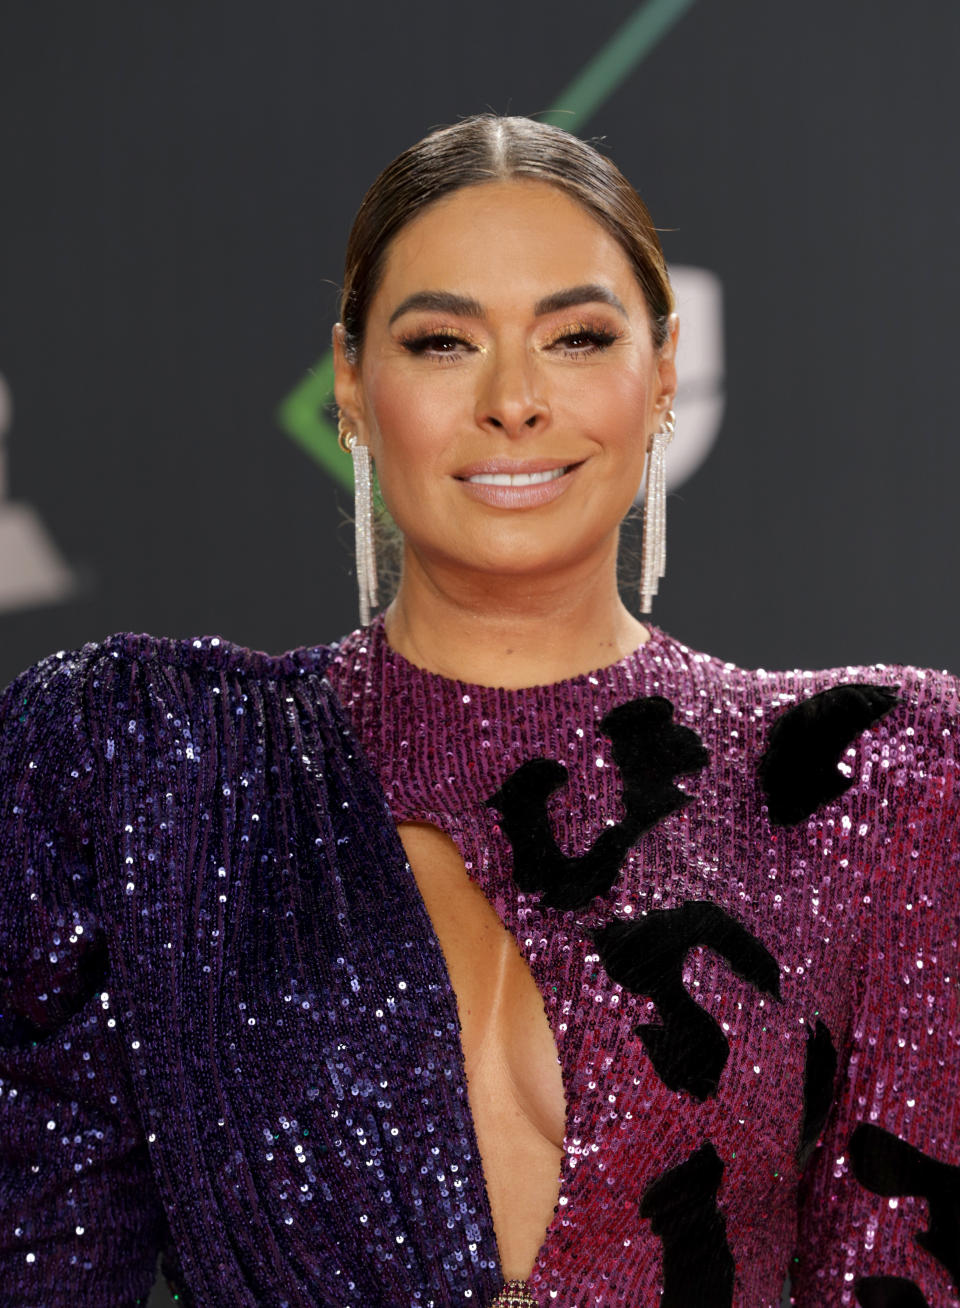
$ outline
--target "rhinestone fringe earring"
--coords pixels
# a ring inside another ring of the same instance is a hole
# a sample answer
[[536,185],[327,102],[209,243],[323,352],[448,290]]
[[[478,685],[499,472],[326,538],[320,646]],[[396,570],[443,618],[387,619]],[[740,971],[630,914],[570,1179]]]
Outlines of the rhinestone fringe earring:
[[360,623],[364,628],[370,622],[371,608],[377,604],[377,578],[373,524],[372,477],[369,447],[359,442],[355,433],[347,431],[341,414],[338,423],[338,442],[342,450],[350,453],[352,458],[354,484],[355,562],[358,587]]
[[673,436],[676,420],[674,411],[669,409],[659,429],[650,438],[644,502],[644,516],[641,552],[641,612],[649,613],[661,578],[665,575],[666,555],[666,506],[665,451]]

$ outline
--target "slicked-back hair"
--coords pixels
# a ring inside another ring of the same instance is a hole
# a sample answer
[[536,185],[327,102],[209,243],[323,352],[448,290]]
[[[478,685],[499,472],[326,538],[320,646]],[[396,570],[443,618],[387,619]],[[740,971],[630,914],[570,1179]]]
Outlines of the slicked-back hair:
[[637,192],[612,161],[588,143],[563,129],[524,117],[479,114],[434,131],[396,157],[377,177],[362,200],[348,238],[340,306],[347,358],[356,364],[360,360],[369,307],[382,279],[391,240],[430,204],[462,188],[489,182],[516,179],[538,180],[557,187],[580,205],[617,240],[628,257],[647,303],[654,346],[659,349],[665,343],[674,302],[661,246],[649,212]]

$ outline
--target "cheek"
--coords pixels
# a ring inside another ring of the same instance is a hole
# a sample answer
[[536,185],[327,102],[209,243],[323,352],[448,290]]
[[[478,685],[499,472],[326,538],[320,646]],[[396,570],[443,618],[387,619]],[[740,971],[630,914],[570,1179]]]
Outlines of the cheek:
[[373,420],[372,442],[382,447],[382,455],[388,459],[395,451],[409,458],[415,454],[422,460],[436,453],[455,428],[460,404],[453,387],[425,386],[422,377],[408,375],[403,370],[382,369],[371,378],[366,388]]
[[368,400],[369,437],[382,495],[391,514],[406,531],[419,515],[419,511],[436,480],[436,472],[450,441],[450,434],[457,426],[450,395],[444,395],[441,388],[425,386],[422,378],[405,375],[402,370],[381,369],[369,379],[366,389]]
[[641,467],[644,459],[650,420],[650,390],[645,377],[611,370],[603,382],[572,398],[576,411],[576,419],[618,466],[622,468],[624,463]]

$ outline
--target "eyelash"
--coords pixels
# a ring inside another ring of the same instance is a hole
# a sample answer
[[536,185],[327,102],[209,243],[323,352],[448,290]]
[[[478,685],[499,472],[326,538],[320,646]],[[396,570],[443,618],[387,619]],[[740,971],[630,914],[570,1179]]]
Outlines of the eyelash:
[[[551,348],[564,340],[583,338],[590,342],[589,348],[575,348],[567,351],[567,358],[583,358],[606,349],[620,338],[620,334],[604,326],[577,324],[565,328],[548,342],[547,348]],[[430,354],[430,346],[439,340],[474,348],[470,342],[451,330],[443,329],[400,337],[400,344],[413,355],[432,358],[439,363],[453,362],[460,356],[450,351]]]

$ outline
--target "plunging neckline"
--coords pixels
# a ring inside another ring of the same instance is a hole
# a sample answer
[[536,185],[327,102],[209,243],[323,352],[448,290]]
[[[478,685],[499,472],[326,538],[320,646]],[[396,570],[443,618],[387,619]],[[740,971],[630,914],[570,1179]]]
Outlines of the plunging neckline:
[[[562,1065],[545,998],[515,935],[466,868],[459,847],[441,827],[405,821],[398,826],[416,886],[442,950],[459,1020],[459,1051],[462,1055],[473,1128],[502,1274],[521,1279],[531,1274],[558,1205],[565,1140],[568,1136],[569,1106],[562,1084]],[[527,1201],[518,1203],[517,1188],[523,1178]]]
[[[374,668],[377,675],[393,675],[404,685],[408,698],[429,704],[456,703],[479,715],[508,710],[525,716],[538,708],[537,701],[559,693],[581,700],[593,699],[600,687],[618,682],[629,683],[677,643],[659,628],[647,623],[648,639],[622,658],[610,664],[555,683],[516,688],[493,687],[454,679],[418,666],[388,644],[382,613],[367,628],[350,635],[339,646],[359,642],[357,650],[369,675]],[[562,1226],[575,1176],[570,1166],[574,1085],[565,1072],[563,1055],[547,1005],[547,999],[516,936],[471,868],[456,823],[445,823],[435,814],[395,812],[389,793],[385,796],[397,842],[397,854],[403,869],[403,891],[409,896],[413,912],[420,916],[422,933],[436,954],[445,987],[449,1015],[456,1024],[457,1078],[470,1138],[470,1149],[476,1161],[475,1184],[483,1203],[489,1246],[495,1257],[498,1280],[504,1285],[505,1279],[467,1081],[463,1037],[456,995],[440,941],[397,831],[402,822],[421,822],[437,827],[455,843],[468,876],[486,897],[504,930],[511,934],[543,1003],[560,1066],[565,1106],[564,1129],[556,1205],[524,1284],[532,1289],[542,1268],[547,1268],[553,1243]],[[368,679],[363,693],[376,695],[376,689]]]

